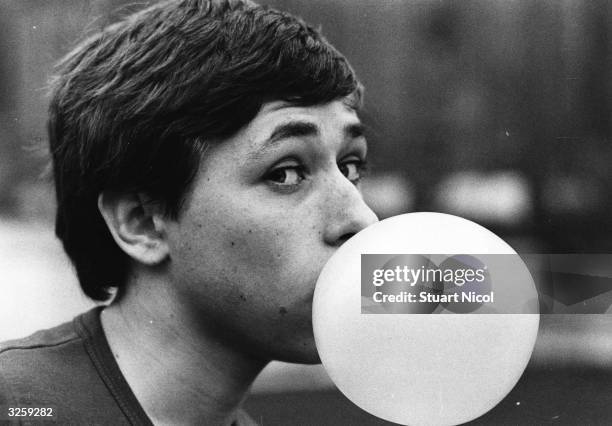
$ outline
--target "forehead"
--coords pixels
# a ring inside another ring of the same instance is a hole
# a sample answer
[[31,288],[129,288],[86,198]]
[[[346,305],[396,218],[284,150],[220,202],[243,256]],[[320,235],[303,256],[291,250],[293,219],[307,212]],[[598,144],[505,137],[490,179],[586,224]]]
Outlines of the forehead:
[[263,115],[269,113],[280,110],[301,110],[315,112],[331,109],[345,110],[356,115],[360,107],[360,99],[357,94],[350,94],[350,95],[325,102],[310,105],[306,105],[286,100],[276,100],[265,102],[261,106],[259,113]]
[[248,124],[244,130],[250,137],[249,139],[256,143],[261,137],[265,138],[277,126],[284,123],[294,121],[309,123],[315,126],[323,133],[340,131],[348,125],[361,123],[356,110],[351,104],[349,99],[338,99],[325,104],[309,106],[302,106],[283,101],[276,101],[265,103],[252,121]]

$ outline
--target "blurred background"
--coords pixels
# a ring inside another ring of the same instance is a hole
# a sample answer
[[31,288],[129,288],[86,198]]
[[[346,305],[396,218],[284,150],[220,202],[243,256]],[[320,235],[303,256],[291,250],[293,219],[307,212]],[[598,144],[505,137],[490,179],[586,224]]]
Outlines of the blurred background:
[[[328,39],[349,59],[366,88],[366,106],[362,116],[367,128],[373,171],[364,184],[364,195],[381,218],[410,211],[440,211],[467,217],[491,229],[522,253],[612,253],[612,242],[612,90],[612,2],[604,0],[516,0],[476,1],[374,0],[272,0],[260,2],[297,14],[321,29]],[[71,268],[53,234],[54,192],[46,172],[46,84],[56,61],[86,35],[149,3],[112,0],[0,0],[0,271],[0,340],[21,336],[68,319],[93,305],[80,292]],[[612,417],[612,322],[610,315],[544,315],[532,362],[514,391],[494,410],[478,421],[483,424],[607,424]],[[248,407],[254,418],[265,424],[386,424],[357,409],[336,391],[321,368],[273,364],[256,384]]]

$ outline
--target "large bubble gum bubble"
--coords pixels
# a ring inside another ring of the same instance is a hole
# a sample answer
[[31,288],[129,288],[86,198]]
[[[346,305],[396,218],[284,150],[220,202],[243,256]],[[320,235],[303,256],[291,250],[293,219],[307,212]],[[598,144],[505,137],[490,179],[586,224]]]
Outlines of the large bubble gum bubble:
[[[318,280],[313,303],[313,325],[317,348],[324,367],[340,391],[360,408],[382,419],[406,425],[455,425],[470,421],[484,414],[500,402],[512,389],[526,368],[535,343],[539,321],[539,314],[480,314],[476,313],[422,314],[361,314],[361,254],[517,254],[510,246],[490,231],[470,221],[451,215],[435,213],[411,213],[384,220],[360,232],[341,247],[327,263]],[[521,263],[520,274],[524,288],[519,295],[527,306],[537,295],[529,271]],[[489,284],[495,289],[496,281]]]

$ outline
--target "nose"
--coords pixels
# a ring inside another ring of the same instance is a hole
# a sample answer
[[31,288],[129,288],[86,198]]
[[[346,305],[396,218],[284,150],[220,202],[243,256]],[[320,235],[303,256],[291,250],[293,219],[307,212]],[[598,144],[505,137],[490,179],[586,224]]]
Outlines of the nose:
[[324,236],[325,243],[332,246],[338,247],[355,234],[370,225],[378,221],[376,214],[371,210],[364,200],[361,193],[357,187],[340,174],[340,177],[330,184],[332,188],[328,193],[325,203],[325,210],[327,214]]

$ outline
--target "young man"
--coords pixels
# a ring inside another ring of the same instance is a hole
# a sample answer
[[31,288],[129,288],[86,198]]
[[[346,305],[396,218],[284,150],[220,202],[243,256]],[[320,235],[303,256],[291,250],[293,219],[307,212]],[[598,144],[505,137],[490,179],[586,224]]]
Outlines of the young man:
[[243,1],[191,0],[159,4],[125,19],[82,43],[63,60],[54,84],[50,109],[49,133],[58,203],[56,231],[76,269],[82,289],[90,298],[111,303],[78,317],[72,322],[0,346],[0,407],[52,407],[57,421],[75,424],[251,424],[240,407],[255,377],[270,360],[304,363],[319,363],[312,332],[311,305],[315,282],[324,263],[344,241],[377,219],[362,199],[358,186],[368,149],[357,114],[362,90],[348,62],[314,30],[293,16]]

